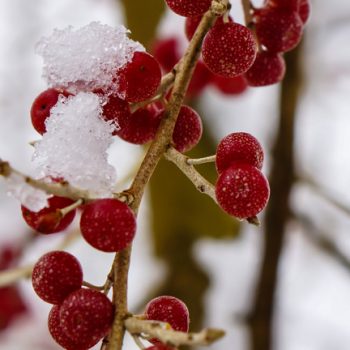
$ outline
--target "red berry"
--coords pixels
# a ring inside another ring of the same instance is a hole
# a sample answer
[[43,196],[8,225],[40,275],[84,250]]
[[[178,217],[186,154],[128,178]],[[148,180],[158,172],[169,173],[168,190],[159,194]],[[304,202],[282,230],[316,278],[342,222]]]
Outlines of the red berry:
[[222,139],[217,148],[216,155],[216,164],[217,170],[219,174],[226,170],[234,163],[239,162],[246,163],[255,167],[260,170],[262,168],[264,156],[263,150],[260,144],[257,139],[248,133],[242,132],[236,132],[228,135]]
[[136,144],[144,144],[154,139],[156,133],[162,117],[162,109],[154,108],[154,103],[145,108],[141,108],[137,110],[133,113],[128,116],[123,116],[123,118],[119,119],[119,123],[120,129],[115,133],[124,140],[131,143]]
[[91,347],[97,343],[99,339],[96,342],[91,339],[87,339],[90,337],[85,338],[81,338],[77,341],[72,340],[71,338],[67,336],[62,327],[60,321],[60,305],[54,305],[51,310],[48,317],[48,328],[51,335],[54,340],[62,347],[67,350],[86,350]]
[[117,252],[122,250],[130,244],[134,237],[136,229],[136,222],[134,214],[126,204],[115,199],[109,199],[108,198],[94,201],[86,205],[81,216],[80,227],[83,236],[87,242],[97,249],[106,252]]
[[299,8],[300,0],[268,0],[267,2],[267,6],[283,8],[288,9],[292,11],[297,11]]
[[245,74],[245,78],[250,86],[265,86],[273,84],[280,82],[283,78],[286,70],[284,58],[281,54],[265,51],[259,52],[253,65]]
[[187,90],[187,96],[191,97],[192,98],[198,96],[204,89],[209,83],[212,76],[212,74],[208,69],[205,64],[201,61],[198,61],[197,63]]
[[310,15],[310,0],[300,0],[300,4],[298,13],[304,25],[306,23]]
[[146,305],[145,315],[148,320],[154,320],[169,323],[172,328],[177,331],[188,332],[189,326],[189,313],[187,307],[184,302],[179,299],[172,296],[160,296],[153,299]]
[[251,31],[244,26],[236,23],[226,23],[222,25],[215,26],[209,31],[204,40],[202,53],[204,62],[213,73],[226,77],[233,77],[241,74],[248,70],[255,60],[257,48],[254,37]]
[[27,224],[32,228],[37,231],[41,233],[46,234],[56,233],[62,231],[68,227],[74,219],[75,215],[75,210],[71,211],[63,217],[62,216],[59,210],[68,206],[74,202],[71,199],[57,196],[54,196],[48,199],[48,205],[50,206],[44,208],[37,212],[31,211],[22,205],[21,208],[23,217]]
[[59,95],[61,94],[67,97],[69,93],[65,91],[61,91],[51,88],[46,90],[37,96],[32,105],[30,113],[33,126],[38,133],[43,134],[46,132],[46,128],[45,121],[50,115],[51,108],[57,103]]
[[127,63],[118,73],[119,93],[125,96],[125,100],[129,102],[139,102],[152,97],[156,92],[161,80],[161,71],[158,62],[149,54],[145,52],[135,52],[131,62]]
[[123,119],[130,118],[131,113],[130,110],[128,102],[125,101],[114,95],[112,95],[108,97],[108,101],[106,103],[103,107],[103,113],[102,115],[105,121],[112,121],[116,126],[116,128],[113,133],[113,135],[117,135],[118,131],[119,126],[120,128],[119,121]]
[[255,167],[246,163],[235,163],[220,174],[216,184],[216,197],[221,208],[229,214],[241,219],[251,218],[255,216],[266,206],[269,196],[269,185],[267,180],[261,172]]
[[180,57],[177,38],[173,37],[169,37],[171,38],[159,40],[154,43],[152,53],[153,51],[154,56],[157,60],[165,72],[169,72],[175,65],[179,61]]
[[146,348],[146,350],[174,350],[174,348],[168,346],[161,343],[159,343],[150,347]]
[[291,50],[297,46],[301,39],[303,28],[303,24],[297,12],[288,10],[283,8],[267,8],[257,12],[255,17],[256,25],[256,33],[261,44],[265,46],[268,51],[277,52],[285,52]]
[[71,293],[64,301],[61,305],[59,314],[60,320],[60,324],[64,333],[74,341],[78,342],[82,339],[92,339],[97,341],[106,335],[113,321],[114,312],[112,303],[105,294],[95,290],[82,288]]
[[229,95],[237,95],[243,93],[247,88],[248,87],[247,82],[243,74],[232,78],[228,78],[213,74],[211,79],[211,83],[221,92],[224,94]]
[[211,0],[165,0],[170,9],[180,16],[189,17],[197,16],[201,15],[208,10],[209,10],[211,4]]
[[52,251],[42,256],[34,266],[32,277],[32,284],[35,291],[40,298],[49,303],[54,304],[59,304],[72,292],[80,288],[83,280],[83,275],[81,266],[78,260],[72,255],[63,251]]

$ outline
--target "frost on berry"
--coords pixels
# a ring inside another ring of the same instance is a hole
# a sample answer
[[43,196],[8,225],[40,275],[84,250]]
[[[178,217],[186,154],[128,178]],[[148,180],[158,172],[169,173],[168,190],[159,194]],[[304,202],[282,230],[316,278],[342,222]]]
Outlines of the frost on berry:
[[101,199],[90,203],[85,206],[81,217],[80,226],[82,234],[87,242],[97,249],[106,252],[118,252],[125,248],[130,244],[134,237],[136,229],[136,220],[134,215],[130,208],[126,204],[115,199]]
[[23,217],[28,225],[35,230],[41,233],[45,234],[49,234],[58,232],[62,231],[68,227],[74,219],[75,215],[75,210],[71,211],[62,217],[62,216],[59,210],[68,206],[72,204],[73,200],[62,197],[54,196],[48,199],[48,206],[44,208],[37,212],[34,212],[22,205],[21,208]]
[[119,96],[129,102],[139,102],[152,97],[156,92],[161,80],[161,72],[159,64],[150,54],[143,52],[135,52],[131,61],[117,72],[117,80],[119,85],[118,92]]
[[260,86],[265,86],[273,84],[280,82],[283,78],[286,70],[284,58],[281,54],[265,51],[259,52],[253,65],[245,74],[245,77],[249,85],[257,87]]
[[42,256],[33,267],[32,284],[35,291],[38,296],[45,301],[52,304],[59,304],[72,292],[81,288],[83,277],[82,269],[78,260],[72,255],[63,251],[52,251]]
[[257,12],[255,17],[256,27],[256,33],[261,44],[270,51],[275,52],[284,52],[289,51],[296,47],[300,41],[303,29],[303,24],[297,12],[282,8],[267,8]]
[[216,197],[221,208],[229,214],[241,219],[244,219],[256,216],[266,205],[269,197],[269,185],[267,180],[261,172],[255,167],[246,163],[235,163],[220,174],[216,184]]
[[80,339],[88,339],[96,342],[107,334],[112,323],[114,314],[113,305],[106,295],[98,291],[89,289],[84,289],[82,288],[71,293],[63,302],[60,307],[59,318],[60,316],[60,324],[64,333],[75,342],[79,342]]
[[61,30],[55,29],[50,37],[44,37],[36,44],[36,52],[43,57],[44,63],[44,77],[50,86],[58,86],[70,88],[74,93],[75,87],[91,90],[98,88],[108,90],[117,86],[114,77],[116,71],[131,60],[135,51],[144,51],[142,45],[127,38],[128,31],[125,27],[119,26],[115,28],[97,22],[93,22],[83,27],[76,30],[71,26]]
[[211,0],[165,0],[170,9],[176,13],[181,16],[187,17],[191,17],[201,15],[209,9],[211,2]]
[[30,111],[32,124],[36,131],[42,135],[46,132],[46,128],[45,121],[50,115],[50,109],[57,103],[60,93],[67,97],[68,96],[67,92],[61,91],[60,90],[51,88],[44,91],[38,95],[34,101]]
[[214,74],[213,74],[211,78],[211,84],[215,86],[219,91],[226,95],[238,95],[244,92],[248,87],[248,85],[244,75],[239,75],[235,77],[229,78],[224,77]]
[[108,162],[107,151],[112,142],[112,136],[115,126],[103,120],[101,102],[97,94],[81,92],[75,96],[60,99],[58,103],[52,108],[50,116],[46,121],[47,132],[43,136],[42,140],[36,143],[33,160],[42,175],[54,177],[62,177],[72,185],[89,191],[95,196],[110,196],[116,179],[115,169]]
[[180,152],[186,152],[190,150],[197,145],[202,135],[202,122],[200,117],[197,112],[188,106],[184,106],[181,107],[176,123],[173,133],[173,139],[174,147]]
[[48,205],[48,201],[49,195],[43,191],[34,188],[27,183],[26,183],[24,178],[16,173],[13,173],[5,179],[7,190],[8,195],[12,196],[21,202],[20,203],[30,210],[36,212],[42,209]]
[[262,168],[264,156],[263,150],[260,144],[256,138],[249,133],[241,132],[236,132],[228,135],[221,140],[217,148],[216,155],[216,165],[218,173],[221,173],[228,168],[235,162],[240,162],[249,164],[259,169],[260,170]]
[[158,128],[161,121],[163,109],[154,108],[154,103],[144,108],[140,108],[133,113],[129,115],[125,115],[119,119],[119,123],[120,129],[115,133],[124,140],[131,143],[136,144],[144,144],[154,139]]
[[249,29],[242,25],[231,22],[215,26],[209,31],[204,40],[203,45],[203,50],[202,54],[204,62],[213,73],[226,77],[233,77],[241,74],[248,70],[255,60],[257,48],[253,34]]
[[177,298],[172,296],[160,296],[153,299],[146,305],[145,313],[147,320],[154,320],[169,323],[172,328],[177,331],[187,332],[189,328],[189,313],[187,307],[184,302]]

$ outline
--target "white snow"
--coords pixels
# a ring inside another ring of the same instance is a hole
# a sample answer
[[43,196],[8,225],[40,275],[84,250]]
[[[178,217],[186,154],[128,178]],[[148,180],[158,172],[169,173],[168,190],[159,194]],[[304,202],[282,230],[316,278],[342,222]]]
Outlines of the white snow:
[[43,57],[44,63],[43,75],[49,85],[54,86],[66,87],[73,92],[84,90],[101,89],[108,91],[116,88],[115,72],[131,60],[135,51],[144,51],[144,47],[139,43],[129,39],[127,35],[129,32],[124,26],[120,25],[114,28],[97,22],[91,22],[91,23],[76,30],[71,26],[61,30],[55,29],[51,36],[42,38],[36,45],[36,52]]
[[110,196],[116,180],[116,171],[108,162],[107,151],[112,142],[112,133],[115,126],[101,118],[102,111],[100,98],[95,94],[82,92],[77,95],[66,98],[62,95],[58,102],[51,110],[50,116],[46,121],[47,132],[43,136],[42,140],[35,144],[34,162],[40,172],[40,176],[62,177],[72,185],[82,189],[89,190],[92,195],[106,197]]

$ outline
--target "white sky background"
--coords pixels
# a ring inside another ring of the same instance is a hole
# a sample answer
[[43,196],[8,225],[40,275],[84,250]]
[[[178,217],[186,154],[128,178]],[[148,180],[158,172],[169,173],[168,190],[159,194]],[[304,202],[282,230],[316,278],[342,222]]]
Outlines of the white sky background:
[[[327,189],[350,207],[350,168],[349,164],[350,134],[350,5],[349,0],[314,0],[314,10],[307,32],[305,69],[307,82],[298,114],[296,149],[301,171],[313,176]],[[95,20],[112,25],[122,22],[122,12],[115,0],[0,0],[0,157],[10,161],[16,167],[28,173],[32,171],[30,161],[32,150],[27,143],[38,138],[38,134],[31,127],[29,112],[32,101],[45,87],[41,74],[41,59],[34,54],[34,45],[41,36],[49,34],[54,27],[81,26]],[[291,225],[281,266],[276,321],[276,350],[348,350],[350,342],[350,274],[306,239],[300,228]],[[249,308],[260,256],[261,229],[248,227],[243,236],[235,241],[203,241],[196,248],[198,258],[212,275],[213,285],[207,296],[208,310],[207,324],[228,329],[228,336],[211,348],[218,350],[247,350],[247,333],[244,327],[236,322],[238,316],[245,313]],[[251,132],[261,140],[266,149],[271,145],[277,118],[275,104],[277,100],[277,87],[250,90],[241,98],[226,98],[212,90],[206,91],[202,103],[212,121],[207,122],[219,138],[235,130]],[[31,317],[21,320],[12,330],[0,337],[0,350],[18,350],[24,347],[28,350],[59,349],[47,336],[46,319],[49,306],[36,297],[29,282],[23,282],[21,286],[33,309]],[[305,186],[297,186],[293,194],[293,205],[297,212],[308,214],[335,241],[343,253],[350,257],[350,220]],[[147,205],[146,200],[139,215],[139,227],[134,249],[130,279],[130,304],[131,310],[162,276],[163,268],[151,258],[151,249],[148,239]],[[20,214],[18,202],[6,196],[4,184],[0,181],[0,243],[23,237],[27,230]],[[110,254],[97,252],[82,242],[77,242],[70,250],[81,260],[87,280],[102,284],[112,258]],[[117,140],[111,151],[111,160],[116,167],[119,177],[123,178],[134,164],[139,161],[141,152],[137,147]],[[22,264],[34,261],[44,252],[54,248],[63,236],[42,237],[26,255]],[[177,33],[182,18],[168,14],[162,25],[163,34]],[[137,349],[131,342],[124,347],[129,350]],[[238,0],[232,0],[234,8]],[[268,159],[264,169],[268,171]]]

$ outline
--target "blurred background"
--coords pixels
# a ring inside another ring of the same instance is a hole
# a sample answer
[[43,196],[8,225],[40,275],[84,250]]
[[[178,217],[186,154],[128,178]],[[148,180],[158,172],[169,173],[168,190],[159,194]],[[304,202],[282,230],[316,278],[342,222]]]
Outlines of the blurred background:
[[[223,327],[227,332],[226,337],[211,347],[218,350],[330,350],[348,350],[350,346],[350,154],[350,44],[350,4],[348,0],[313,0],[312,15],[306,28],[302,45],[287,56],[287,75],[282,85],[260,88],[249,88],[239,94],[225,95],[213,86],[207,86],[187,99],[200,113],[204,121],[204,137],[194,154],[199,157],[213,154],[220,139],[233,131],[246,131],[257,137],[265,149],[266,159],[263,171],[269,175],[272,193],[269,206],[259,217],[263,224],[259,227],[237,222],[224,214],[212,204],[210,199],[198,193],[173,165],[161,162],[142,204],[130,271],[129,304],[130,312],[141,313],[145,304],[153,297],[162,294],[169,294],[184,299],[190,310],[192,332],[207,326]],[[131,37],[142,42],[151,51],[155,41],[176,37],[180,53],[187,45],[183,30],[184,19],[166,10],[162,0],[0,0],[0,157],[22,171],[33,175],[31,159],[33,149],[28,143],[39,138],[31,125],[29,112],[33,99],[47,87],[41,76],[42,59],[34,54],[34,46],[41,36],[50,34],[54,28],[79,27],[95,20],[111,25],[124,24],[132,31]],[[0,290],[0,350],[53,350],[58,348],[47,332],[47,317],[50,307],[35,295],[29,279]],[[56,248],[71,232],[47,236],[36,236],[23,222],[18,201],[6,195],[5,182],[0,181],[0,269],[8,268],[12,249],[24,248],[15,265],[25,266],[36,261],[43,253]],[[78,238],[66,248],[81,260],[86,281],[102,285],[114,256],[96,251]],[[117,169],[120,188],[126,188],[145,150],[117,139],[110,150],[110,161]],[[232,14],[236,21],[243,22],[240,1],[232,0]],[[213,164],[198,169],[214,182],[216,176]],[[126,339],[125,350],[137,349],[132,340]]]

